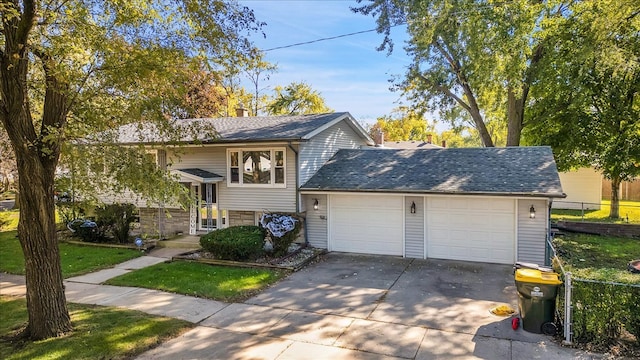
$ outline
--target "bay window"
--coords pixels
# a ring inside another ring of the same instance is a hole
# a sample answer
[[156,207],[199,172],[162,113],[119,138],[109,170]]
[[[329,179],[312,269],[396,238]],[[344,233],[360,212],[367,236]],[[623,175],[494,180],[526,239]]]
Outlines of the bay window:
[[285,149],[229,149],[227,158],[228,166],[228,186],[266,186],[281,187],[285,185]]

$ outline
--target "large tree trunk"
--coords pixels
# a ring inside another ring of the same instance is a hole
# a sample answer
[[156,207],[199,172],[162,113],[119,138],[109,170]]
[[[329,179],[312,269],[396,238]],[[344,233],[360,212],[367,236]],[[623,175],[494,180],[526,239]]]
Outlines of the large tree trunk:
[[[18,200],[21,206],[18,233],[25,260],[27,303],[29,322],[24,334],[32,339],[43,339],[60,335],[72,329],[66,304],[55,225],[54,190],[54,177],[59,157],[62,132],[68,111],[67,85],[56,78],[55,62],[45,54],[30,46],[28,39],[33,26],[36,22],[36,2],[24,1],[20,7],[18,2],[6,3],[7,10],[14,9],[17,16],[3,17],[2,30],[4,40],[0,55],[0,82],[2,93],[0,97],[0,118],[8,136],[15,154],[18,173]],[[28,89],[29,59],[35,55],[42,61],[46,77],[46,84],[41,121],[34,121],[31,113]]]
[[18,228],[19,236],[25,260],[27,299],[29,323],[24,333],[32,339],[42,339],[58,336],[71,330],[71,324],[66,303],[56,231],[54,201],[54,173],[42,166],[37,157],[20,155],[18,160],[19,168],[19,195],[22,203]]
[[610,212],[609,217],[613,219],[619,219],[619,189],[621,182],[620,176],[614,176],[611,180],[611,197]]
[[523,124],[525,96],[521,95],[518,98],[510,87],[508,90],[508,101],[507,124],[507,137],[506,146],[519,146]]
[[[476,107],[471,107],[469,111],[484,147],[494,147],[495,145],[487,128],[479,109],[476,104]],[[471,103],[475,105],[475,100]]]

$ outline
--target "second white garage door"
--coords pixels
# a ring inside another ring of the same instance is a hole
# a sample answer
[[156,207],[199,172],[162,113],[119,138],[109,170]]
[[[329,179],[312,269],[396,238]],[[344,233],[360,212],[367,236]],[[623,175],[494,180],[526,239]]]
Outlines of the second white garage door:
[[373,254],[396,255],[403,255],[403,196],[390,196],[330,195],[330,229],[329,250],[334,251]]
[[456,197],[427,197],[427,257],[436,258],[510,264],[514,263],[515,241],[515,199]]

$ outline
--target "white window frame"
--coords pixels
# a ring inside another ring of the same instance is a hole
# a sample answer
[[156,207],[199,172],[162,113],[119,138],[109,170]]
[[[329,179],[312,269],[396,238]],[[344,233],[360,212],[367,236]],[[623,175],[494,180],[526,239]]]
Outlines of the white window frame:
[[[287,180],[287,171],[286,148],[282,147],[283,148],[227,148],[226,161],[227,183],[227,187],[240,187],[263,188],[286,188]],[[243,156],[242,152],[254,152],[257,151],[269,151],[271,157],[270,184],[243,184],[243,173],[244,171],[242,162]],[[275,153],[280,150],[283,154],[283,161],[284,183],[275,183],[276,176]],[[238,152],[238,160],[239,182],[235,183],[232,182],[231,171],[231,152]]]

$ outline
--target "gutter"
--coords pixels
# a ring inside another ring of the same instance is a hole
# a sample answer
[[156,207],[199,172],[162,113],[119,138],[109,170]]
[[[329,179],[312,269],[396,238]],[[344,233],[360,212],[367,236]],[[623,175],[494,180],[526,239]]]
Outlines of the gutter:
[[549,198],[564,198],[568,195],[564,193],[531,193],[509,192],[488,192],[484,191],[472,192],[453,192],[435,191],[421,190],[403,189],[399,190],[383,189],[338,189],[326,188],[322,189],[310,188],[301,188],[300,192],[319,193],[330,193],[334,192],[351,193],[377,193],[400,194],[415,194],[438,195],[481,196],[494,196],[517,197]]
[[[299,152],[292,146],[292,142],[290,140],[286,146],[295,154],[295,162],[296,166],[295,177],[296,194],[295,198],[296,204],[296,213],[300,213],[300,202],[299,173]],[[305,245],[309,245],[308,234],[308,228],[306,218],[306,214],[303,219],[304,221],[304,237]]]
[[296,213],[300,213],[300,202],[299,197],[300,199],[299,177],[299,155],[298,151],[294,148],[293,149],[292,143],[290,140],[287,145],[287,146],[295,155],[295,182],[296,196],[295,200],[296,204]]

